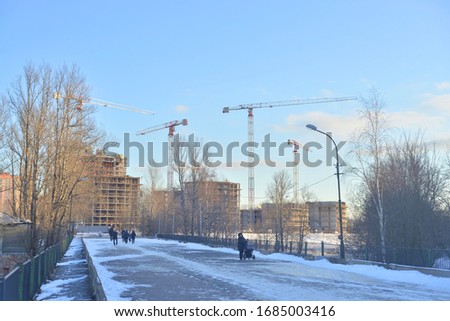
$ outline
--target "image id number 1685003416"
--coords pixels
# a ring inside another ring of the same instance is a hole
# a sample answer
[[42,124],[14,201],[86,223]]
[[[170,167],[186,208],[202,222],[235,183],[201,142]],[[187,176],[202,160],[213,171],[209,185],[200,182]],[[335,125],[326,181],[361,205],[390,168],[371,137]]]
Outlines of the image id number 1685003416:
[[257,316],[273,317],[284,316],[295,316],[299,317],[320,316],[326,317],[327,316],[334,316],[335,314],[334,306],[329,307],[325,306],[291,306],[285,305],[279,306],[276,305],[272,306],[257,306]]

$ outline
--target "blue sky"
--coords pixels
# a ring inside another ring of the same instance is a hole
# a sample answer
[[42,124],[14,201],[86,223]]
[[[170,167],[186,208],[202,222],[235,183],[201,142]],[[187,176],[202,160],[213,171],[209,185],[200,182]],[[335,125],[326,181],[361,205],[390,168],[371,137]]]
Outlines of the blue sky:
[[[152,116],[100,107],[96,115],[100,127],[123,146],[124,133],[129,133],[132,140],[145,144],[151,140],[156,147],[167,140],[167,131],[163,130],[143,136],[134,135],[138,130],[178,119],[187,118],[190,124],[185,127],[177,126],[176,132],[186,136],[193,134],[204,142],[219,142],[224,148],[234,141],[241,145],[247,141],[247,118],[245,110],[222,114],[222,107],[249,103],[346,96],[367,96],[371,87],[375,87],[383,95],[389,117],[395,126],[408,131],[422,129],[430,141],[450,142],[450,3],[446,1],[330,1],[115,1],[29,1],[3,0],[0,4],[0,93],[5,93],[9,85],[21,72],[27,61],[38,65],[44,62],[56,66],[77,64],[90,87],[92,97],[154,111]],[[323,130],[331,132],[336,141],[347,141],[358,125],[358,101],[316,104],[255,110],[255,141],[261,143],[268,133],[277,145],[292,138],[304,143],[316,140],[325,146],[325,137],[304,127],[311,122]],[[322,200],[336,200],[335,168],[331,166],[310,168],[300,165],[300,186],[308,186]],[[256,203],[263,201],[267,185],[275,171],[291,158],[292,154],[277,158],[275,149],[271,153],[279,166],[272,168],[262,164],[255,169]],[[220,178],[241,183],[243,206],[247,201],[247,168],[217,168]],[[137,167],[137,157],[131,157],[130,175],[143,176],[146,170]],[[343,177],[343,201],[351,185],[351,179]],[[232,159],[237,163],[247,159],[236,150]],[[313,160],[325,158],[323,150],[310,155]],[[155,159],[160,159],[160,153],[155,147]],[[263,158],[263,149],[256,149],[257,153]],[[347,144],[340,153],[345,156]]]

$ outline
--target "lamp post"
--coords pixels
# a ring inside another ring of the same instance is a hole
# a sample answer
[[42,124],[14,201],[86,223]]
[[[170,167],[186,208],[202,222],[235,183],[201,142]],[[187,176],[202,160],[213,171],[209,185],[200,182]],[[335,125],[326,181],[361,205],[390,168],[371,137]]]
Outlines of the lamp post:
[[335,147],[336,153],[336,163],[337,174],[338,196],[338,202],[339,214],[340,236],[339,234],[340,242],[340,257],[341,259],[345,259],[345,251],[344,242],[343,229],[342,208],[341,196],[340,187],[340,177],[338,148],[333,138],[329,134],[318,129],[315,125],[309,124],[306,127],[311,130],[316,131],[323,134],[329,138],[333,143]]

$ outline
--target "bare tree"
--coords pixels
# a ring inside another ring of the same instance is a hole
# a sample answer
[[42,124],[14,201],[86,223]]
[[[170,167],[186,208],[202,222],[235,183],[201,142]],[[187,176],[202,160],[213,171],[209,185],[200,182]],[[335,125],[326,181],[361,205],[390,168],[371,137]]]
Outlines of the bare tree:
[[143,197],[141,199],[141,230],[144,235],[151,235],[151,233],[156,231],[155,227],[157,223],[158,207],[158,202],[157,191],[162,189],[162,176],[160,168],[148,166],[146,174],[144,179],[145,183],[142,189],[143,193]]
[[303,249],[303,245],[305,236],[306,236],[310,229],[309,222],[309,204],[318,200],[317,195],[306,186],[303,186],[300,191],[300,195],[301,203],[299,207],[299,211],[298,215],[301,216],[297,219],[299,220],[298,225],[298,241],[299,245],[298,252],[301,253]]
[[447,180],[443,174],[444,170],[434,149],[429,147],[423,140],[423,134],[419,132],[413,136],[405,136],[398,143],[392,144],[388,151],[386,160],[383,165],[385,205],[388,210],[386,217],[386,234],[387,240],[391,246],[418,248],[432,248],[441,242],[442,235],[436,233],[439,228],[441,214],[445,209],[445,201],[448,197]]
[[7,121],[10,117],[8,112],[7,103],[8,105],[6,96],[2,96],[1,98],[0,105],[0,172],[5,170],[7,166],[5,162],[6,158],[6,152],[5,148],[7,145],[5,133],[7,132]]
[[[18,200],[13,199],[13,213],[20,218],[30,220],[31,224],[28,248],[30,255],[35,255],[38,251],[38,198],[42,191],[45,174],[44,170],[47,160],[45,153],[45,147],[49,140],[49,107],[48,100],[45,95],[47,85],[51,80],[44,70],[37,70],[31,65],[24,67],[24,76],[20,77],[11,85],[11,89],[8,93],[7,105],[11,113],[11,117],[8,130],[11,134],[8,139],[9,159],[12,175],[21,178],[13,181],[13,190],[19,191]],[[15,198],[15,192],[12,197]]]
[[[30,254],[36,254],[39,246],[38,226],[44,233],[45,246],[51,246],[67,233],[72,201],[77,186],[83,179],[85,162],[82,156],[88,145],[92,146],[97,140],[95,128],[87,117],[82,128],[74,128],[77,115],[77,107],[72,97],[86,97],[87,88],[76,66],[71,69],[64,67],[55,72],[49,66],[44,64],[38,68],[29,63],[24,69],[24,75],[12,83],[5,103],[11,115],[8,124],[9,131],[8,144],[9,166],[13,175],[21,179],[13,180],[14,188],[18,193],[18,200],[13,200],[14,214],[19,217],[30,220],[32,224],[29,243]],[[60,92],[66,99],[59,101],[54,99],[55,92]]]
[[186,205],[186,197],[185,184],[187,180],[188,175],[187,156],[188,158],[187,150],[179,145],[180,138],[179,134],[176,134],[174,142],[175,142],[174,151],[174,172],[177,173],[177,179],[178,187],[180,192],[179,197],[180,203],[180,207],[178,210],[178,214],[177,216],[181,217],[182,227],[182,231],[184,235],[189,235],[189,217]]
[[[48,166],[46,170],[45,192],[47,209],[42,215],[48,214],[47,227],[47,245],[53,245],[64,235],[72,196],[77,185],[83,178],[86,163],[82,156],[86,148],[83,143],[87,138],[94,139],[91,143],[96,142],[93,133],[94,129],[87,124],[87,111],[81,111],[77,101],[68,97],[88,97],[88,89],[77,67],[69,68],[65,66],[52,73],[52,83],[48,84],[46,97],[54,101],[48,103],[51,108],[50,119],[52,126],[50,133],[52,143],[46,147]],[[55,92],[63,95],[64,99],[54,99]]]
[[[388,248],[406,249],[419,248],[434,248],[440,244],[445,244],[444,238],[445,232],[437,233],[442,230],[442,226],[447,226],[445,217],[446,203],[448,196],[448,179],[435,150],[425,143],[423,133],[419,132],[414,135],[405,135],[398,139],[388,139],[389,128],[382,110],[383,105],[376,91],[369,100],[363,100],[366,108],[362,114],[365,125],[357,137],[353,152],[357,165],[352,169],[360,180],[357,206],[361,215],[355,221],[354,230],[364,237],[366,245],[380,245],[378,250],[373,251],[374,258],[386,262]],[[396,251],[397,262],[407,264],[424,264],[429,260],[428,255],[418,252],[413,255]]]
[[367,99],[361,98],[362,103],[364,108],[361,112],[361,118],[364,122],[364,127],[357,131],[354,141],[354,147],[352,150],[352,154],[356,162],[356,166],[352,167],[352,171],[360,178],[362,186],[369,191],[369,195],[377,214],[377,222],[379,241],[380,239],[382,261],[384,262],[386,257],[385,248],[386,244],[385,229],[386,221],[382,185],[382,161],[385,154],[388,135],[390,129],[383,111],[384,103],[379,93],[373,89],[371,96]]
[[300,189],[300,198],[302,203],[314,202],[318,200],[318,196],[312,191],[307,187],[309,186],[305,186]]
[[210,191],[208,187],[208,182],[215,179],[216,175],[214,171],[206,167],[202,160],[202,156],[200,146],[192,146],[191,143],[187,149],[179,143],[181,138],[176,134],[174,153],[174,170],[177,174],[180,192],[178,200],[180,205],[179,211],[181,216],[182,226],[182,232],[186,235],[200,235],[208,233],[212,225],[212,220],[217,220],[217,206],[208,200]]
[[276,240],[280,241],[281,251],[284,251],[284,242],[285,224],[291,219],[288,215],[290,212],[285,209],[284,205],[291,189],[292,189],[292,184],[290,176],[286,170],[281,170],[276,172],[273,176],[273,180],[269,185],[266,193],[275,206],[275,221],[274,219],[275,226]]

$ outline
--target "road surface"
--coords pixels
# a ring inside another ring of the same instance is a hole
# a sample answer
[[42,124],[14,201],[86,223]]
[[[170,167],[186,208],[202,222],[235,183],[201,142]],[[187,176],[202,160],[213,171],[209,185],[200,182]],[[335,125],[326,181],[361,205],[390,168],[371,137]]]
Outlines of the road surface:
[[[393,276],[388,278],[376,275],[386,273],[382,267],[360,267],[356,271],[350,267],[342,266],[342,270],[335,269],[332,264],[306,261],[299,258],[296,263],[289,260],[289,256],[279,255],[274,260],[274,255],[265,256],[255,251],[256,259],[240,261],[236,250],[211,248],[201,245],[187,244],[170,241],[138,238],[135,244],[127,244],[120,242],[116,247],[107,238],[85,238],[85,243],[96,266],[109,300],[186,301],[260,300],[265,301],[315,301],[320,300],[345,301],[434,300],[450,300],[450,287],[434,287],[437,277],[425,276],[415,271],[388,271]],[[430,278],[430,285],[415,282],[417,277]],[[441,284],[449,284],[450,280],[444,278]],[[373,269],[375,272],[365,273],[358,272]]]

